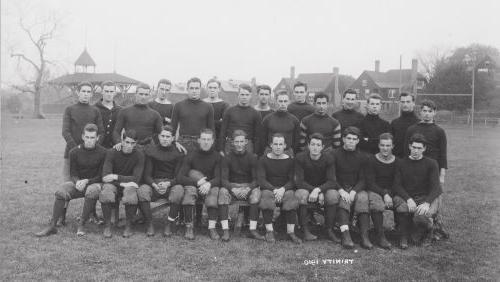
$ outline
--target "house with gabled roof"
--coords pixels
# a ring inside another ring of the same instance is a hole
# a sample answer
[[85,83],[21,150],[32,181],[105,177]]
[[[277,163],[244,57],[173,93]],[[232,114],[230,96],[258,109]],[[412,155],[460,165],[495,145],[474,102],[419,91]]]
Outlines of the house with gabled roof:
[[366,99],[371,94],[377,93],[382,97],[384,101],[393,101],[399,97],[400,92],[421,93],[427,82],[426,78],[420,73],[418,73],[418,62],[415,58],[412,62],[412,69],[391,69],[385,72],[380,72],[380,61],[375,61],[375,71],[366,70],[348,87],[357,91],[359,95],[359,99]]
[[307,84],[309,93],[323,92],[330,96],[330,102],[336,106],[340,105],[341,99],[341,95],[353,82],[355,80],[352,76],[339,74],[339,69],[335,67],[331,73],[301,73],[295,79],[295,68],[292,66],[290,70],[290,78],[282,78],[274,89],[274,92],[285,91],[291,95],[293,92],[293,84],[299,81]]

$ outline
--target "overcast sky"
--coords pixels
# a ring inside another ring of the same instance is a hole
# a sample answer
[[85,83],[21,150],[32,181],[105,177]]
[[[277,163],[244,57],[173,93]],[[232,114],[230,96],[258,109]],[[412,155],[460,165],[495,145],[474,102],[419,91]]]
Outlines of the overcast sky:
[[118,73],[152,84],[161,78],[168,78],[175,82],[185,82],[190,76],[198,76],[204,81],[215,75],[222,79],[248,80],[255,76],[258,82],[275,86],[281,77],[288,77],[291,64],[296,67],[296,73],[311,72],[331,72],[334,66],[339,67],[341,73],[358,77],[363,70],[374,68],[374,60],[380,59],[382,71],[399,67],[399,55],[403,55],[403,68],[410,68],[412,56],[434,49],[448,50],[473,43],[478,43],[500,47],[500,1],[322,1],[318,0],[298,1],[231,0],[223,1],[158,1],[46,0],[42,1],[2,0],[1,57],[2,81],[9,84],[20,80],[17,60],[10,59],[10,49],[19,50],[34,54],[25,34],[18,27],[19,16],[24,16],[27,22],[39,21],[51,14],[63,18],[56,38],[46,46],[50,58],[57,63],[51,68],[55,74],[73,73],[73,63],[86,46],[97,65],[97,72],[112,72],[115,68]]

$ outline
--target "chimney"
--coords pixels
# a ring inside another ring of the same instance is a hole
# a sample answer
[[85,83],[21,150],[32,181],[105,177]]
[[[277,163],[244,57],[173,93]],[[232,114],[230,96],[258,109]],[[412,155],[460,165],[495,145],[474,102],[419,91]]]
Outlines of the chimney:
[[333,97],[330,97],[333,99],[331,99],[333,104],[336,108],[340,107],[341,103],[341,96],[339,90],[339,69],[338,67],[334,67],[333,69],[334,79],[335,79],[334,92],[332,93]]
[[292,81],[295,80],[295,66],[291,66],[290,69],[290,78]]
[[379,60],[375,60],[375,72],[380,72],[380,61]]
[[412,93],[417,93],[417,86],[418,68],[418,60],[416,59],[412,59],[411,77]]

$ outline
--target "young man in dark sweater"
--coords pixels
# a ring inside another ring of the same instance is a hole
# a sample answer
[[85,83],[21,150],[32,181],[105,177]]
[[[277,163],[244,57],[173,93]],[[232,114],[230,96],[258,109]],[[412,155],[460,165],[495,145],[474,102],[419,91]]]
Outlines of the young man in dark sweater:
[[295,244],[301,244],[302,240],[295,235],[296,215],[296,211],[298,207],[298,200],[295,195],[294,172],[294,161],[290,156],[284,153],[286,146],[285,136],[280,133],[276,133],[272,136],[270,145],[271,152],[263,155],[259,160],[257,168],[257,176],[261,191],[261,198],[259,207],[262,211],[265,226],[267,231],[265,238],[267,242],[275,242],[274,231],[272,221],[273,217],[273,213],[276,207],[276,203],[282,203],[281,211],[284,213],[286,219],[288,236]]
[[391,127],[391,132],[394,137],[394,147],[393,151],[394,155],[399,158],[403,158],[406,154],[405,136],[408,128],[413,125],[419,122],[419,120],[414,111],[415,104],[414,100],[414,96],[408,93],[404,92],[400,94],[400,100],[401,116],[391,121],[390,125]]
[[116,93],[116,84],[111,81],[106,81],[101,84],[102,94],[102,99],[95,104],[95,105],[99,110],[101,114],[103,122],[104,134],[101,138],[102,138],[102,146],[108,149],[114,146],[113,137],[113,133],[115,126],[118,114],[122,107],[116,104],[114,100]]
[[380,95],[376,94],[371,94],[367,100],[367,113],[365,117],[359,122],[358,126],[361,132],[361,138],[359,146],[361,150],[370,154],[375,154],[379,151],[378,146],[379,142],[378,137],[383,133],[391,133],[390,123],[380,118],[379,115],[381,108],[382,104],[381,103],[382,99]]
[[138,184],[141,180],[144,168],[144,155],[142,151],[137,149],[138,134],[132,129],[127,129],[123,135],[120,150],[113,148],[107,151],[102,173],[102,180],[104,183],[99,198],[105,221],[104,238],[112,238],[111,225],[111,211],[116,202],[121,200],[125,206],[126,220],[126,226],[122,236],[128,239],[132,234],[132,222],[137,210],[137,206],[138,202],[137,193]]
[[[355,247],[350,237],[349,224],[350,215],[352,210],[358,215],[358,221],[361,234],[361,246],[368,249],[373,247],[368,237],[369,221],[368,195],[365,189],[365,180],[366,154],[361,152],[356,148],[359,142],[360,132],[358,128],[354,127],[347,127],[343,133],[343,146],[333,151],[335,167],[337,194],[337,199],[339,199],[338,220],[342,237],[342,246],[349,249]],[[336,195],[332,195],[333,200]]]
[[273,112],[275,112],[274,111],[269,104],[269,101],[271,97],[271,90],[270,86],[266,85],[258,85],[257,88],[258,103],[254,107],[261,115],[262,120],[269,114]]
[[166,124],[158,136],[158,144],[152,145],[145,148],[144,152],[146,157],[143,178],[143,184],[139,188],[137,192],[139,204],[139,207],[144,215],[147,226],[146,234],[149,236],[154,236],[154,228],[152,222],[152,215],[150,205],[151,201],[156,201],[161,198],[169,199],[170,208],[165,228],[163,233],[166,238],[172,236],[172,229],[175,225],[175,219],[178,217],[184,190],[183,186],[179,184],[176,178],[184,155],[175,148],[173,141],[175,137],[171,127]]
[[[434,224],[434,218],[437,214],[440,208],[442,190],[439,181],[439,170],[438,163],[433,159],[424,156],[428,142],[423,135],[416,133],[409,140],[409,148],[410,152],[409,157],[404,158],[397,167],[395,176],[394,187],[396,194],[394,198],[394,206],[398,214],[401,233],[401,248],[406,249],[408,246],[408,237],[411,223],[416,224],[415,241],[418,243],[423,239],[429,238],[431,236],[425,236],[430,234]],[[413,214],[413,221],[409,216]]]
[[319,133],[324,136],[323,145],[326,151],[330,151],[340,146],[341,132],[341,127],[339,122],[335,119],[329,116],[327,112],[329,96],[322,92],[317,92],[314,98],[315,113],[314,113],[303,118],[300,125],[301,129],[301,134],[300,145],[302,149],[305,149],[306,144],[310,137],[314,133]]
[[341,125],[341,129],[342,133],[346,128],[353,126],[357,127],[359,123],[364,117],[361,113],[356,110],[357,104],[357,92],[352,89],[348,89],[343,93],[342,104],[342,109],[332,114],[332,117],[339,121]]
[[113,134],[113,140],[115,144],[115,149],[120,150],[120,147],[123,142],[121,134],[123,129],[126,130],[133,130],[137,133],[137,145],[146,145],[151,143],[155,135],[159,134],[163,123],[160,114],[156,111],[147,106],[150,96],[150,87],[146,84],[139,84],[137,87],[135,97],[135,104],[123,109],[119,112]]
[[215,228],[219,214],[223,231],[222,241],[229,241],[228,208],[231,197],[226,188],[220,188],[220,171],[221,155],[213,148],[215,135],[212,129],[203,129],[198,137],[199,149],[190,152],[184,160],[177,177],[178,181],[184,186],[184,195],[182,200],[182,204],[184,212],[184,220],[186,224],[186,228],[185,239],[194,240],[193,219],[193,209],[196,203],[197,197],[203,197],[208,215],[208,227],[211,240],[218,240],[220,237]]
[[57,233],[56,225],[58,220],[65,212],[64,208],[66,203],[73,199],[85,197],[83,210],[77,234],[81,236],[85,234],[83,227],[85,223],[94,209],[101,189],[101,172],[104,161],[106,150],[97,143],[98,135],[97,136],[98,127],[94,124],[87,124],[84,128],[80,138],[84,142],[70,150],[69,154],[70,178],[72,180],[63,183],[60,188],[56,191],[52,217],[49,226],[40,232],[35,234],[38,237],[46,236]]
[[221,183],[224,188],[228,190],[235,199],[239,200],[248,201],[249,207],[250,234],[255,239],[264,240],[264,237],[257,232],[257,222],[259,215],[259,210],[258,205],[260,201],[261,191],[257,183],[257,156],[246,149],[249,141],[246,132],[238,129],[233,131],[232,136],[232,147],[230,152],[222,159],[221,168]]
[[177,141],[185,147],[188,152],[195,151],[198,147],[198,137],[202,129],[207,128],[214,130],[214,108],[209,104],[201,100],[200,101],[201,81],[199,78],[191,78],[187,83],[188,98],[175,104],[172,116],[172,127],[175,133],[179,130]]
[[267,146],[272,143],[272,136],[276,133],[280,133],[284,135],[286,144],[285,153],[293,157],[294,152],[297,152],[300,136],[300,122],[295,116],[287,111],[289,100],[288,94],[285,92],[278,93],[276,98],[278,107],[276,112],[269,114],[262,122],[262,130],[260,141],[260,154],[267,154],[272,150]]
[[335,192],[332,199],[332,193],[335,189],[335,170],[333,157],[329,153],[324,153],[323,136],[319,133],[313,133],[308,140],[308,150],[297,154],[295,161],[295,176],[297,187],[295,194],[299,202],[299,216],[304,235],[304,240],[309,241],[318,239],[311,233],[308,224],[309,218],[308,203],[317,203],[321,205],[325,205],[326,214],[325,215],[325,225],[327,232],[329,238],[336,242],[340,242],[333,232],[333,227],[338,201],[338,196]]
[[[64,154],[63,173],[63,181],[70,181],[69,158],[69,151],[78,145],[82,144],[83,141],[81,137],[84,128],[86,124],[95,124],[98,128],[97,136],[102,136],[104,132],[102,117],[98,108],[89,104],[93,94],[93,85],[89,82],[85,81],[78,84],[78,101],[77,103],[66,108],[63,116],[62,129],[62,135],[66,142],[66,146]],[[60,219],[60,223],[64,226],[66,212],[68,205],[68,201],[65,206],[64,211]],[[102,140],[98,139],[98,143],[102,143]]]
[[296,117],[300,121],[305,117],[315,112],[315,108],[313,106],[306,102],[307,88],[307,84],[302,82],[296,82],[293,87],[294,95],[294,102],[288,105],[288,111]]
[[231,137],[235,130],[242,130],[248,135],[247,138],[248,142],[246,150],[253,154],[254,150],[254,146],[258,143],[259,128],[260,129],[262,121],[261,116],[258,111],[250,106],[251,92],[252,90],[249,84],[241,84],[239,87],[238,104],[227,109],[223,116],[220,134],[220,143],[219,147],[226,155],[233,150],[231,148],[233,141]]
[[171,90],[172,84],[168,79],[162,79],[158,81],[157,90],[157,97],[152,101],[147,104],[152,109],[158,112],[161,116],[163,125],[171,124],[171,119],[174,105],[168,98]]
[[379,153],[368,156],[368,163],[366,173],[366,186],[368,194],[369,204],[369,208],[379,246],[385,249],[390,249],[391,245],[387,240],[383,228],[383,213],[386,208],[391,209],[393,208],[393,202],[392,198],[394,194],[393,187],[395,172],[399,162],[399,159],[392,154],[393,144],[393,136],[389,133],[382,133],[379,138]]
[[204,98],[203,101],[212,105],[214,112],[214,126],[216,137],[216,149],[221,151],[224,149],[223,144],[221,147],[222,140],[220,136],[221,132],[221,125],[223,121],[223,116],[225,112],[230,106],[227,102],[220,98],[219,96],[221,89],[221,82],[214,78],[207,81],[207,87],[208,97]]
[[[437,161],[440,171],[439,180],[441,185],[444,185],[447,166],[447,138],[444,129],[437,125],[434,119],[437,109],[435,103],[429,100],[425,100],[421,102],[420,115],[421,121],[409,127],[406,133],[405,140],[405,144],[409,144],[409,141],[412,136],[417,133],[422,134],[427,141],[426,145],[426,149],[424,152],[424,156],[431,158]],[[408,148],[406,153],[409,153]]]

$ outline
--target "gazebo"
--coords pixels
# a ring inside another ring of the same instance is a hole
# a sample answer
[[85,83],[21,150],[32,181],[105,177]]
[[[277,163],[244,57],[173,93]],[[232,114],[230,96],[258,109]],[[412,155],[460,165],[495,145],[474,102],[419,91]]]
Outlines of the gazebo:
[[[92,83],[94,90],[98,90],[101,83],[108,80],[112,81],[117,84],[117,101],[123,103],[128,104],[127,101],[130,97],[126,95],[131,86],[137,85],[142,82],[114,72],[112,73],[96,73],[96,64],[88,52],[86,47],[74,64],[74,73],[61,76],[50,81],[48,83],[62,90],[63,87],[67,87],[71,89],[72,93],[76,93],[76,88],[80,82],[85,81]],[[100,91],[95,91],[92,101],[96,101],[101,98]],[[74,99],[72,97],[66,97],[60,100]],[[64,101],[59,101],[59,103],[64,103]]]

